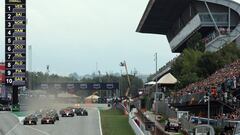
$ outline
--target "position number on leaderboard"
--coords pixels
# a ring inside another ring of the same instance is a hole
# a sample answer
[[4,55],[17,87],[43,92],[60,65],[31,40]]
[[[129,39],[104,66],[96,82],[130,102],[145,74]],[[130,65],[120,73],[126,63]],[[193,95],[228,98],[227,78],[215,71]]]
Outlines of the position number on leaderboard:
[[26,83],[26,1],[24,0],[5,0],[5,68],[6,66],[5,77],[6,75],[5,84],[8,86],[24,86]]

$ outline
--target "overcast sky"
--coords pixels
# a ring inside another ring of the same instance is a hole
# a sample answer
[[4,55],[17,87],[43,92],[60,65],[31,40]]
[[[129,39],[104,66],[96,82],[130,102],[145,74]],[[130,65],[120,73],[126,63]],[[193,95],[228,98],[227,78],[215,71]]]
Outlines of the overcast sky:
[[[154,53],[157,52],[159,57],[158,62],[160,67],[177,55],[172,53],[171,52],[169,44],[165,36],[148,34],[143,34],[135,32],[141,18],[149,0],[27,0],[27,16],[28,20],[27,31],[27,45],[31,45],[33,49],[32,54],[32,66],[34,71],[46,71],[46,65],[50,65],[50,72],[68,76],[69,73],[76,72],[81,75],[90,74],[96,71],[96,62],[98,68],[102,73],[109,72],[119,72],[123,69],[118,65],[121,61],[126,60],[130,71],[135,69],[142,74],[149,74],[155,72]],[[0,60],[4,61],[4,18],[2,16],[0,23]],[[1,0],[0,15],[4,16],[4,0]]]

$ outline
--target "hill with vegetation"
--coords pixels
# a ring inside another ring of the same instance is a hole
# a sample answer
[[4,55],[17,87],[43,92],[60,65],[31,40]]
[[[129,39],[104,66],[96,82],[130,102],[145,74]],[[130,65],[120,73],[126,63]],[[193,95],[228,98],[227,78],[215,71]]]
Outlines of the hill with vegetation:
[[[200,81],[206,78],[212,74],[217,70],[223,68],[224,66],[229,64],[240,58],[240,48],[237,47],[236,43],[232,42],[232,43],[226,45],[218,51],[216,52],[206,52],[204,46],[205,46],[202,41],[201,34],[197,33],[187,42],[188,49],[187,47],[172,63],[170,72],[178,79],[178,83],[175,87],[175,91],[181,89],[185,87],[189,84]],[[154,75],[151,75],[148,79],[148,81],[152,79]]]

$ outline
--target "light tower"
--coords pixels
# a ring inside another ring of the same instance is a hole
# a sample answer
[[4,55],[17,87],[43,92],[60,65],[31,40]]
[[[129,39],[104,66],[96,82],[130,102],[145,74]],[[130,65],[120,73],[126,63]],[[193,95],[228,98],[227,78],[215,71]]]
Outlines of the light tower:
[[28,84],[29,82],[28,86],[30,86],[27,88],[32,89],[32,73],[31,75],[32,69],[32,47],[30,44],[28,47],[28,64],[29,62],[28,69]]

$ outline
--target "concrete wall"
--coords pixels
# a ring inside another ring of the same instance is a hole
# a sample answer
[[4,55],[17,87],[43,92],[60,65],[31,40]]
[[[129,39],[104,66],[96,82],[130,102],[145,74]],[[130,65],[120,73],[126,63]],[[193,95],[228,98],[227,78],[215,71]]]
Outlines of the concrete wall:
[[[210,27],[214,28],[215,27],[211,20],[211,18],[209,22],[204,22],[201,18],[199,23],[196,21],[196,14],[200,14],[203,16],[204,14],[208,14],[208,11],[204,2],[200,0],[199,1],[195,1],[191,3],[189,7],[188,6],[182,14],[182,15],[177,18],[173,24],[167,35],[168,40],[170,44],[172,51],[175,52],[177,48],[185,43],[185,41],[189,39],[192,35],[195,32],[199,29],[203,27]],[[208,5],[216,21],[220,28],[221,27],[228,27],[228,16],[229,10],[228,6],[224,6],[220,4],[216,4],[209,2],[208,1]],[[230,21],[232,29],[236,29],[234,28],[239,24],[240,18],[238,13],[232,9],[231,10],[231,21]],[[221,18],[223,18],[218,16],[222,14],[224,18],[225,17],[224,21],[218,19]],[[191,16],[192,12],[195,17]],[[216,43],[219,44],[225,44],[221,42],[220,43]],[[193,12],[190,11],[195,11]]]
[[156,102],[156,107],[157,113],[162,114],[163,114],[168,117],[175,118],[177,118],[177,113],[173,110],[170,109],[168,105],[168,104],[165,103],[161,101],[157,101],[159,102]]
[[191,35],[195,32],[194,31],[200,27],[201,23],[199,15],[196,15],[181,31],[174,37],[172,41],[170,41],[170,45],[172,49],[173,50],[183,42]]

